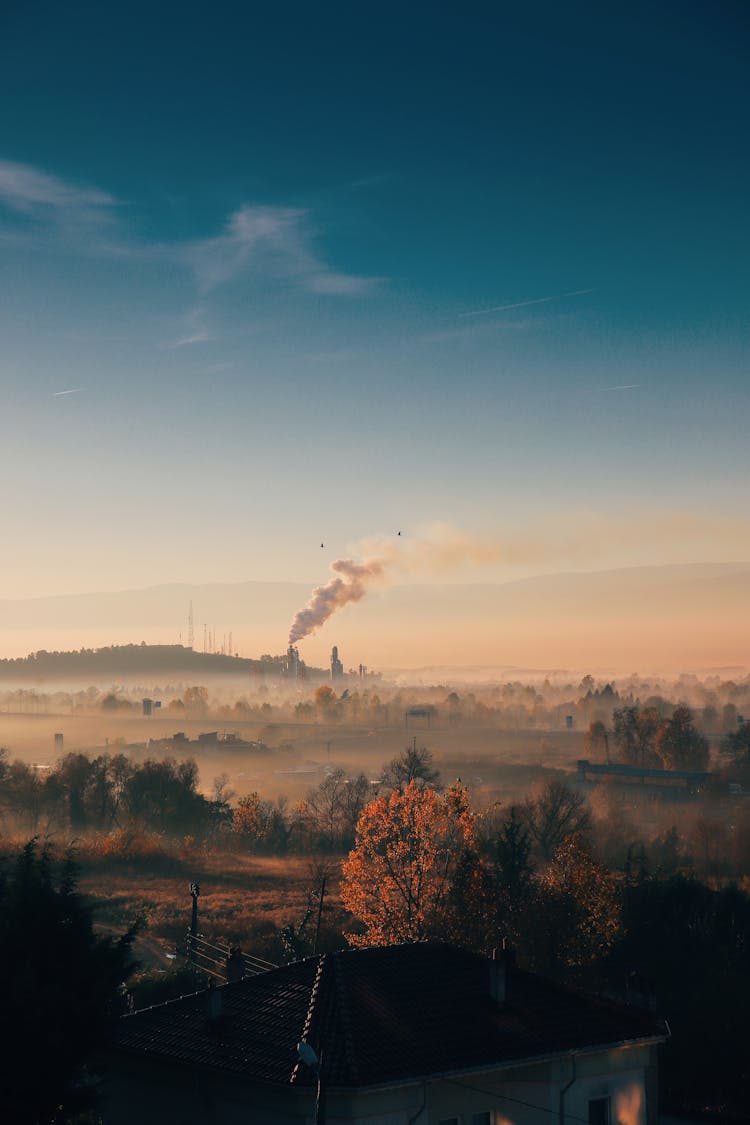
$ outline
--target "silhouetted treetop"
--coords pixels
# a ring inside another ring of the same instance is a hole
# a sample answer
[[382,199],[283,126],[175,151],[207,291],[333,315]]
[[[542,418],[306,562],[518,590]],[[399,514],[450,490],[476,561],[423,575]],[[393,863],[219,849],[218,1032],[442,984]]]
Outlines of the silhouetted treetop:
[[5,861],[0,874],[0,993],[3,998],[4,1043],[0,1061],[0,1119],[19,1125],[47,1125],[64,1120],[95,1102],[95,1083],[86,1061],[105,1044],[119,1010],[120,987],[133,968],[130,953],[133,931],[119,939],[96,937],[89,912],[76,892],[76,870],[70,856],[58,865],[48,847],[41,849],[31,840],[16,859]]

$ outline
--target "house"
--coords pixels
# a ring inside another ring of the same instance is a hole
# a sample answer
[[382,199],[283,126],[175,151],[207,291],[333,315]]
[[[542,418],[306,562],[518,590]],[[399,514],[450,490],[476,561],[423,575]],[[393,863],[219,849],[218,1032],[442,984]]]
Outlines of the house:
[[656,1046],[667,1037],[665,1024],[650,1012],[590,997],[517,968],[510,953],[492,961],[447,944],[427,942],[331,952],[122,1017],[108,1072],[103,1125],[288,1125],[317,1122],[383,1125],[644,1125],[655,1120]]

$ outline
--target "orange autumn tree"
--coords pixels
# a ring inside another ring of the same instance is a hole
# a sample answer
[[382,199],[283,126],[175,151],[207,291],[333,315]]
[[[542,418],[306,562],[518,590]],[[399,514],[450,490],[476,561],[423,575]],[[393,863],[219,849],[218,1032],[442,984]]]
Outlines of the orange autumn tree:
[[343,905],[366,926],[363,934],[347,934],[349,943],[358,947],[422,939],[443,934],[450,911],[454,878],[466,854],[473,851],[473,818],[465,789],[458,782],[443,795],[412,781],[404,788],[379,797],[365,807],[358,822],[355,847],[343,865],[341,895]]
[[559,846],[541,881],[543,896],[539,919],[540,929],[547,929],[551,936],[556,958],[569,968],[579,968],[605,956],[622,933],[622,915],[620,891],[615,878],[604,866],[595,860],[581,835],[572,835]]

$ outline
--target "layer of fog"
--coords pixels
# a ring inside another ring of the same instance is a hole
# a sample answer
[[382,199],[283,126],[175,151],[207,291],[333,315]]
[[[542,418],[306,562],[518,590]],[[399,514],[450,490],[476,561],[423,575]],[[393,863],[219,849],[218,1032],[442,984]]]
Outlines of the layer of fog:
[[[362,772],[376,782],[383,764],[414,740],[431,751],[446,781],[460,776],[484,804],[515,799],[540,772],[552,770],[573,776],[577,759],[586,756],[584,741],[589,724],[598,720],[611,726],[613,708],[627,705],[654,706],[667,718],[679,703],[690,707],[700,730],[708,737],[716,762],[719,740],[742,714],[750,716],[750,677],[719,674],[675,678],[632,676],[613,680],[544,672],[464,683],[449,680],[412,683],[350,677],[325,685],[276,679],[258,683],[101,685],[70,691],[24,688],[0,689],[0,743],[12,757],[48,770],[64,753],[79,751],[89,755],[124,753],[135,761],[167,757],[196,759],[203,791],[210,792],[214,778],[225,773],[233,790],[240,796],[255,790],[272,799],[283,795],[295,801],[330,770],[339,767],[352,776]],[[143,713],[143,698],[162,704],[148,716]]]

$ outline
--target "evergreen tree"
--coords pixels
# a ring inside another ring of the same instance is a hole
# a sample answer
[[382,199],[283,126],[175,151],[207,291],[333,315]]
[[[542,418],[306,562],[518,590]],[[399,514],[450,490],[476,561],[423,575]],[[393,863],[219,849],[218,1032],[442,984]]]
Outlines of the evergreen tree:
[[133,967],[129,953],[134,931],[117,940],[95,936],[89,911],[76,891],[76,869],[70,856],[57,865],[48,846],[40,850],[32,839],[14,861],[6,861],[0,874],[0,994],[3,998],[4,1043],[0,1061],[0,1120],[17,1125],[46,1125],[67,1120],[96,1101],[95,1077],[87,1066],[94,1052],[104,1045],[118,1013],[120,989]]

